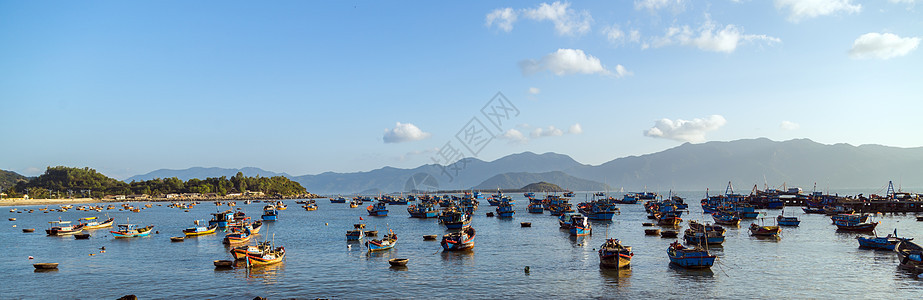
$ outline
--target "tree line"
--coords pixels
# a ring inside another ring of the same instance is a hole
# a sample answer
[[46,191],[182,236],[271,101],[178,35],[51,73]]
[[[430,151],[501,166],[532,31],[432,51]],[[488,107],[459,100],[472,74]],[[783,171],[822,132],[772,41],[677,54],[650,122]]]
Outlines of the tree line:
[[198,193],[202,194],[213,193],[222,196],[232,193],[259,192],[269,195],[292,196],[307,193],[306,189],[299,184],[283,176],[265,177],[246,177],[240,172],[229,179],[225,176],[214,178],[181,180],[175,177],[169,178],[159,178],[143,181],[134,181],[127,183],[108,177],[90,168],[77,168],[59,166],[46,168],[45,173],[29,181],[21,181],[4,191],[8,197],[20,197],[27,195],[32,198],[50,198],[83,197],[101,198],[107,195],[123,195],[144,194],[156,197],[160,195],[176,193]]

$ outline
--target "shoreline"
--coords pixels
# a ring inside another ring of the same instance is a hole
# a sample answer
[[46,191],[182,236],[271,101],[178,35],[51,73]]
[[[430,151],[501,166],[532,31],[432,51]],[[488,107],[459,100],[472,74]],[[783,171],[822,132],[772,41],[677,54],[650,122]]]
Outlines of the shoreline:
[[34,199],[12,198],[5,198],[0,201],[0,207],[7,206],[26,206],[59,205],[72,205],[83,204],[106,203],[137,202],[191,202],[196,201],[200,202],[215,201],[240,201],[251,200],[255,201],[274,200],[307,199],[324,198],[314,194],[304,194],[295,196],[275,197],[203,197],[181,198],[155,198],[133,199],[110,199],[88,198],[56,199]]

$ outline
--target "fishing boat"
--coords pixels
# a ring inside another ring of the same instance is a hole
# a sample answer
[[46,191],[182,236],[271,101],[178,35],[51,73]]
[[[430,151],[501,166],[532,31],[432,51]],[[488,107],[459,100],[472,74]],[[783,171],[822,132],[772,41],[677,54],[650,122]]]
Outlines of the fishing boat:
[[349,205],[350,208],[357,208],[361,203],[361,201],[359,200],[350,200]]
[[751,235],[758,236],[773,236],[777,237],[781,231],[781,228],[778,226],[761,226],[751,222],[749,229]]
[[368,206],[367,209],[369,216],[386,216],[388,215],[388,211],[386,202],[379,201],[374,204]]
[[276,207],[273,205],[266,205],[263,210],[263,215],[262,213],[261,219],[264,221],[274,221],[278,220],[278,212],[276,211]]
[[280,201],[274,205],[276,210],[285,210],[287,209],[287,205],[284,204],[284,202]]
[[389,264],[393,267],[404,267],[408,263],[409,259],[405,258],[396,258],[392,259],[389,259]]
[[661,231],[661,229],[644,229],[645,235],[654,235],[652,236],[660,235]]
[[587,218],[581,215],[577,215],[571,218],[571,224],[569,230],[571,236],[583,236],[590,235],[592,231],[591,224],[589,223]]
[[690,221],[690,227],[684,233],[684,239],[687,243],[694,244],[702,244],[715,245],[722,244],[725,239],[725,234],[726,230],[722,227],[714,225],[701,224],[695,221]]
[[736,214],[721,212],[716,212],[711,214],[716,224],[726,225],[733,226],[739,226],[741,219]]
[[214,213],[210,214],[213,216],[211,220],[209,220],[209,225],[217,224],[217,228],[226,228],[235,221],[234,214],[231,210],[228,210],[223,212]]
[[571,191],[567,190],[565,190],[562,195],[564,197],[574,197],[575,195],[575,193]]
[[[195,226],[184,229],[183,232],[185,236],[197,236],[211,234],[215,233],[217,228],[217,224],[213,224],[208,226]],[[195,225],[199,225],[199,220],[195,220]]]
[[56,236],[71,235],[79,233],[83,231],[84,229],[82,224],[72,225],[70,221],[63,221],[60,220],[56,221],[51,221],[47,223],[51,224],[50,228],[45,230],[48,236]]
[[715,263],[716,256],[710,255],[706,249],[697,245],[691,248],[687,248],[678,242],[674,242],[668,248],[667,253],[671,263],[686,268],[709,268]]
[[252,227],[248,224],[249,225],[231,227],[231,232],[226,234],[223,240],[223,244],[233,245],[242,244],[250,241],[254,233],[252,231]]
[[347,199],[345,197],[341,196],[338,196],[334,198],[330,198],[330,202],[333,203],[346,203]]
[[656,215],[656,220],[657,218],[658,225],[665,226],[678,226],[682,222],[682,218],[680,218],[677,214],[671,213],[662,213]]
[[438,212],[435,206],[431,203],[427,203],[423,203],[410,205],[406,208],[408,212],[412,218],[433,218],[438,216]]
[[[252,251],[247,251],[242,254],[242,259],[245,259],[248,264],[252,266],[260,266],[278,263],[284,259],[286,253],[284,247],[274,247],[270,244],[263,244],[255,248],[259,251],[250,252]],[[251,250],[248,246],[247,250]],[[234,258],[237,258],[236,254]]]
[[469,250],[473,248],[474,246],[475,231],[474,228],[470,226],[460,231],[450,233],[444,235],[441,242],[441,245],[445,251],[456,251]]
[[600,268],[621,268],[629,266],[633,253],[630,246],[623,246],[618,239],[609,238],[603,243],[598,251],[600,262]]
[[153,225],[149,225],[144,227],[139,227],[135,224],[117,224],[117,231],[110,231],[114,238],[127,238],[142,237],[150,235],[152,231]]
[[392,248],[396,245],[397,241],[397,236],[392,231],[388,234],[384,235],[382,239],[369,240],[365,242],[369,252],[388,250]]
[[777,223],[780,226],[799,226],[800,222],[800,220],[796,217],[795,216],[787,217],[781,214],[780,215],[776,217]]
[[917,244],[909,241],[902,241],[896,246],[896,250],[899,260],[899,264],[901,267],[919,271],[919,270],[923,270],[923,248]]
[[679,232],[675,230],[664,230],[660,233],[662,239],[663,238],[675,238],[677,237]]
[[541,203],[540,202],[538,203],[530,203],[527,208],[529,213],[538,214],[542,214],[544,211],[544,209]]
[[512,202],[508,201],[501,201],[497,207],[496,210],[498,219],[499,218],[511,218],[515,214],[515,210]]
[[307,211],[313,211],[317,210],[318,206],[316,202],[317,201],[311,200],[309,202],[305,203],[302,207]]
[[824,214],[825,212],[823,208],[817,208],[807,207],[803,207],[802,210],[807,214]]
[[914,240],[911,238],[904,238],[898,237],[895,229],[894,233],[883,237],[866,238],[860,236],[856,238],[858,242],[860,247],[865,248],[874,249],[889,250],[893,251],[899,243],[906,241]]
[[441,213],[440,220],[447,229],[462,229],[469,226],[471,221],[470,215],[460,211],[454,210],[449,210]]
[[572,225],[574,217],[581,216],[579,213],[571,212],[570,213],[566,213],[559,216],[559,227],[562,229],[570,229]]
[[83,226],[83,230],[91,230],[111,227],[114,222],[114,218],[109,217],[106,221],[99,222],[97,217],[89,217],[85,218],[78,219]]
[[880,222],[865,222],[859,223],[843,221],[837,221],[835,224],[838,230],[844,231],[865,232],[873,231]]
[[844,223],[864,223],[869,221],[870,215],[868,214],[839,214],[831,216],[831,220],[834,225],[838,222]]
[[357,241],[361,239],[365,236],[364,232],[365,224],[354,224],[354,229],[352,230],[348,230],[346,233],[346,240],[349,241]]

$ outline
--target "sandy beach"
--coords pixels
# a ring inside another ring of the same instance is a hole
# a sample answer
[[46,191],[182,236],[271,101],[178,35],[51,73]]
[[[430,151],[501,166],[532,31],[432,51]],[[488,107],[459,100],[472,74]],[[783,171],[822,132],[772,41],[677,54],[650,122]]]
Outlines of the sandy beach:
[[60,199],[35,199],[13,198],[5,198],[0,201],[0,206],[18,206],[41,205],[64,205],[66,204],[73,205],[91,203],[96,203],[105,202],[100,199],[86,198]]

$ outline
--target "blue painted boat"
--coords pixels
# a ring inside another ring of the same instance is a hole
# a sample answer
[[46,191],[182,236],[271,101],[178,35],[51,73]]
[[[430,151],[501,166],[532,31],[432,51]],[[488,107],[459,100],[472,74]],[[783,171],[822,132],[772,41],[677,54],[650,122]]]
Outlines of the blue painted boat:
[[444,235],[442,240],[441,245],[445,251],[456,251],[469,250],[474,247],[474,239],[476,234],[473,227],[468,227],[463,230],[456,232],[451,233]]
[[597,199],[589,202],[583,202],[578,205],[578,211],[591,220],[612,220],[615,214],[619,212],[619,208],[616,206],[616,202],[612,197],[608,198]]
[[529,213],[542,214],[544,211],[544,209],[540,203],[530,203],[528,206],[528,211]]
[[145,227],[138,227],[138,225],[132,224],[119,224],[116,231],[110,231],[114,238],[125,238],[142,237],[150,235],[152,231],[153,225],[149,225]]
[[374,204],[367,207],[367,209],[369,216],[386,216],[388,215],[388,211],[386,202],[380,201]]
[[677,242],[673,242],[668,248],[667,253],[671,263],[686,268],[709,268],[715,263],[716,256],[709,254],[707,250],[699,246],[695,246],[691,248],[687,248]]
[[441,223],[446,226],[447,229],[462,229],[469,226],[471,221],[470,215],[462,211],[454,210],[448,210],[441,213],[439,218]]
[[524,195],[524,197],[529,198],[533,198],[535,197],[535,193],[533,192],[526,192],[522,195]]
[[868,214],[839,214],[831,216],[832,223],[836,224],[837,222],[846,223],[863,223],[868,222],[870,215]]
[[410,217],[415,218],[434,218],[438,216],[438,212],[434,205],[430,202],[423,202],[421,203],[408,206],[407,210],[410,215]]
[[902,238],[898,237],[895,229],[894,233],[890,234],[885,237],[879,237],[877,236],[873,238],[857,237],[858,242],[860,247],[865,248],[887,250],[895,250],[897,244],[907,241],[914,240],[911,238]]
[[349,241],[356,241],[362,239],[364,236],[364,231],[361,229],[356,229],[352,230],[348,230],[346,233],[346,240]]
[[571,222],[569,230],[571,236],[583,236],[590,235],[592,231],[591,224],[589,223],[587,218],[581,215],[576,215],[571,218]]
[[383,236],[383,238],[379,240],[370,240],[365,243],[367,247],[370,252],[386,250],[391,249],[396,245],[397,241],[397,236],[391,230],[390,233]]
[[741,219],[732,213],[719,212],[711,213],[716,224],[719,224],[733,226],[739,226]]
[[214,213],[210,214],[213,215],[212,219],[207,223],[210,225],[217,225],[218,228],[226,228],[230,226],[229,222],[230,223],[234,222],[234,213],[230,210],[222,212]]
[[621,268],[629,266],[633,253],[630,246],[623,246],[618,239],[607,239],[600,247],[598,252],[600,261],[600,268]]
[[786,217],[782,215],[778,215],[780,216],[777,216],[777,224],[780,226],[798,226],[800,225],[800,221],[797,217],[791,216],[793,217]]
[[266,207],[265,205],[261,219],[264,221],[276,221],[278,218],[278,212],[273,205],[267,205]]
[[333,203],[346,203],[347,199],[345,197],[341,196],[338,196],[334,198],[330,198],[330,202]]
[[515,210],[513,204],[513,203],[506,201],[501,201],[497,207],[496,209],[497,215],[500,218],[511,218],[515,214]]
[[569,229],[572,225],[572,219],[577,216],[582,216],[578,213],[574,212],[568,212],[570,213],[565,213],[560,215],[559,218],[559,225],[561,229]]
[[918,272],[923,270],[923,247],[909,241],[902,241],[897,246],[895,250],[897,252],[899,260],[899,266],[903,268],[910,269]]
[[725,240],[726,229],[720,226],[707,224],[702,224],[693,220],[689,222],[689,228],[684,233],[684,239],[687,243],[694,244],[702,244],[715,245],[722,244]]

